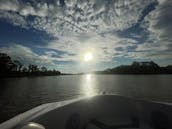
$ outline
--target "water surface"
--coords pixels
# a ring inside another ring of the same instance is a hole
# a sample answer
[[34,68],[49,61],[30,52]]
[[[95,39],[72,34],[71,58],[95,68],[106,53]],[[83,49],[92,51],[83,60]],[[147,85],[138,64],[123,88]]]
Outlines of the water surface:
[[56,76],[38,77],[34,77],[12,78],[0,79],[0,121],[1,122],[10,118],[20,113],[28,110],[38,105],[50,102],[54,102],[64,100],[75,98],[83,96],[88,96],[105,93],[108,94],[117,94],[130,97],[142,99],[153,100],[161,101],[172,102],[172,75],[67,75],[65,76]]

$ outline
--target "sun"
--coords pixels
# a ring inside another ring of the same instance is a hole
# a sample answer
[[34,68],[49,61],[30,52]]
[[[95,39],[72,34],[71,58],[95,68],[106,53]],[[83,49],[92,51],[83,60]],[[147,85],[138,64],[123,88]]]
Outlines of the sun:
[[86,61],[87,62],[92,60],[93,58],[93,57],[92,53],[88,52],[89,53],[85,53],[84,56],[84,61]]

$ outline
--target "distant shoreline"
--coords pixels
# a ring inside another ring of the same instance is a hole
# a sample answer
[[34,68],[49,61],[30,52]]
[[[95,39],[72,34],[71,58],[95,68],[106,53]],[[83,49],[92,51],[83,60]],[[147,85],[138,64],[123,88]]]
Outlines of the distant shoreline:
[[172,74],[172,65],[169,65],[165,67],[160,67],[159,65],[152,61],[142,62],[134,62],[130,65],[121,65],[117,67],[111,68],[101,71],[93,71],[82,73],[73,74],[71,73],[62,73],[59,71],[55,69],[49,69],[44,66],[40,66],[33,64],[23,65],[20,61],[16,60],[12,60],[11,57],[4,53],[0,53],[0,76],[1,78],[8,77],[35,77],[50,76],[69,75],[73,75],[92,74],[105,74],[126,75],[149,75]]
[[16,60],[12,60],[11,57],[4,53],[0,53],[0,77],[24,77],[29,76],[27,77],[38,76],[56,76],[61,74],[61,72],[55,69],[48,69],[44,66],[40,66],[33,64],[27,64],[23,65],[20,61]]
[[[89,74],[98,75],[171,75],[172,73],[102,73],[105,71],[100,71],[96,72],[98,71],[94,72],[82,73],[70,74],[72,73],[63,73],[56,75],[12,75],[4,76],[0,76],[0,78],[13,78],[20,77],[18,78],[23,77],[47,77],[50,76],[48,77],[53,76],[62,76],[73,75],[71,76],[80,75],[85,75]],[[101,73],[98,72],[103,72]]]
[[94,71],[89,73],[96,74],[112,74],[125,75],[129,74],[127,75],[149,75],[166,74],[172,74],[172,65],[169,65],[165,67],[160,67],[159,65],[152,61],[147,61],[149,62],[134,62],[130,65],[122,65],[114,68],[108,69],[101,71]]
[[147,74],[145,75],[150,74],[172,74],[172,65],[169,65],[165,67],[160,67],[159,65],[152,61],[147,61],[149,62],[134,62],[130,65],[122,65],[114,68],[103,70],[105,71],[96,71],[92,73],[94,73],[103,74],[101,73],[108,74],[133,74],[137,75],[142,74]]
[[132,73],[91,73],[90,71],[90,73],[76,74],[70,74],[73,75],[84,75],[91,74],[95,75],[93,74],[98,75],[168,75],[172,74],[172,73],[154,73],[150,74],[152,73],[147,74],[143,73],[136,74]]

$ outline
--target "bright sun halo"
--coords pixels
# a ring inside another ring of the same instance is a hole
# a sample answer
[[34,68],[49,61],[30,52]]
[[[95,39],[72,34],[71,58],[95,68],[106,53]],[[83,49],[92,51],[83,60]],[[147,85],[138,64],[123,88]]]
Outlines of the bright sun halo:
[[86,61],[87,62],[92,60],[93,58],[92,53],[85,53],[84,57],[84,61]]

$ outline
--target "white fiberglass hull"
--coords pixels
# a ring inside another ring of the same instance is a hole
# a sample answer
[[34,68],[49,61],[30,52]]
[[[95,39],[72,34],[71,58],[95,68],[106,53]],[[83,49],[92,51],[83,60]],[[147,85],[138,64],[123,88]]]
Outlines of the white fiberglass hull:
[[[93,97],[77,99],[66,101],[54,103],[46,104],[42,105],[13,118],[5,122],[0,125],[0,129],[11,129],[15,128],[17,129],[22,128],[23,125],[29,122],[33,122],[38,123],[42,125],[47,129],[73,129],[75,126],[75,129],[83,129],[81,128],[90,129],[94,128],[101,129],[101,123],[96,125],[96,122],[89,122],[93,120],[101,121],[104,125],[108,125],[110,129],[113,127],[110,125],[115,125],[124,124],[130,121],[134,118],[138,119],[139,123],[138,129],[146,128],[148,129],[152,129],[156,126],[155,123],[157,121],[158,126],[163,126],[163,128],[171,128],[172,118],[172,105],[156,102],[149,102],[140,100],[136,100],[129,98],[113,95],[101,95]],[[126,129],[131,127],[124,126]],[[157,118],[161,116],[163,118]],[[132,127],[135,128],[137,127]]]

